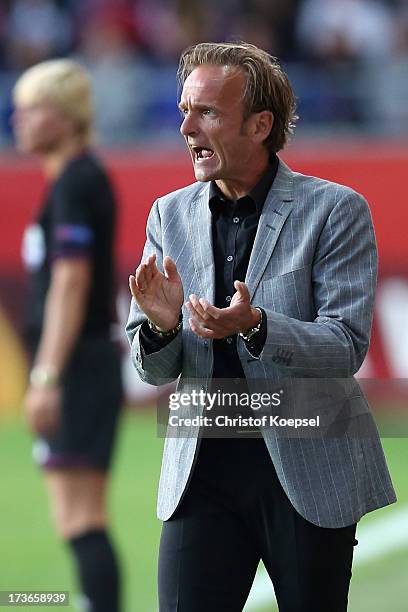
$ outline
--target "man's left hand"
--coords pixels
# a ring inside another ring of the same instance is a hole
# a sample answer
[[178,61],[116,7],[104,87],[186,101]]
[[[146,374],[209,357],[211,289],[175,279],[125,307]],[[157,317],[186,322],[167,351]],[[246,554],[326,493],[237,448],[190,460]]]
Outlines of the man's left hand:
[[236,291],[231,300],[229,307],[225,308],[217,308],[209,303],[205,298],[199,298],[194,294],[190,295],[186,305],[192,315],[189,321],[192,331],[202,338],[219,339],[227,337],[241,332],[245,332],[259,324],[261,316],[260,312],[250,304],[250,295],[247,286],[242,281],[235,281],[234,284]]

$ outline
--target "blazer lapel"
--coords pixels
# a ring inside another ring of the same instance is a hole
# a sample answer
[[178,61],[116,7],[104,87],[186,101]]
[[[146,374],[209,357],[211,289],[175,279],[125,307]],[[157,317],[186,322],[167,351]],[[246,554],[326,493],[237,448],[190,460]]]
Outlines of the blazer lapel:
[[204,297],[212,304],[214,303],[215,293],[215,267],[213,254],[212,225],[211,212],[209,206],[209,189],[210,183],[207,183],[198,193],[190,205],[189,224],[189,230],[192,247],[192,259],[194,267],[195,276],[198,281],[200,289],[199,297]]
[[[280,233],[293,207],[293,172],[280,159],[276,177],[266,199],[261,215],[247,271],[246,282],[252,298],[273,252]],[[210,303],[214,303],[215,293],[215,269],[213,253],[212,228],[211,212],[208,203],[210,183],[206,183],[191,202],[188,222],[192,249],[192,260],[194,267],[194,272],[200,288],[200,297],[205,297]]]
[[264,205],[259,222],[257,231],[248,267],[246,278],[246,282],[252,299],[254,293],[260,281],[268,263],[271,257],[281,231],[293,208],[293,173],[283,161],[279,159],[279,165],[277,173]]

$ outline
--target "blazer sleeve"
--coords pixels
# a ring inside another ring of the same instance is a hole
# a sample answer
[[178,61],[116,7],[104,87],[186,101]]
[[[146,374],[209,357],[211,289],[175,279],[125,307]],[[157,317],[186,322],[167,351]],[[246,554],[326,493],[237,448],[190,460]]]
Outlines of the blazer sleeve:
[[267,366],[271,361],[280,368],[286,369],[289,376],[344,377],[353,375],[360,367],[368,350],[371,330],[377,274],[377,252],[375,236],[369,206],[362,196],[351,190],[346,192],[332,209],[322,230],[316,247],[312,270],[311,291],[317,317],[311,322],[303,321],[266,309],[267,327],[267,337],[259,359]]
[[[181,372],[182,362],[182,329],[175,338],[159,350],[148,354],[144,350],[140,331],[143,323],[147,317],[132,297],[130,311],[126,327],[126,332],[131,349],[131,355],[133,363],[140,377],[143,381],[156,386],[164,384],[177,378]],[[158,199],[154,204],[148,217],[146,233],[147,237],[142,256],[142,261],[155,252],[158,267],[162,270],[163,256],[161,233],[161,222],[158,204]]]

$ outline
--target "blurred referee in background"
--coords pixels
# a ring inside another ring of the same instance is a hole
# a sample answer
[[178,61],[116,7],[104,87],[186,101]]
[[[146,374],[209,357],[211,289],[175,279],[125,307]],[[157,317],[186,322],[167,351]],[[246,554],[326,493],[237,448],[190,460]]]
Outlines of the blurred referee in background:
[[108,471],[122,398],[119,353],[109,334],[114,317],[114,259],[115,199],[105,170],[89,151],[93,115],[89,77],[81,66],[68,59],[45,61],[29,69],[19,79],[14,90],[15,113],[12,121],[19,151],[33,154],[39,159],[48,184],[47,193],[34,221],[26,230],[23,242],[23,257],[30,274],[30,287],[26,302],[26,332],[33,363],[25,404],[26,415],[30,428],[38,437],[34,447],[35,457],[43,468],[56,530],[69,544],[76,561],[82,591],[81,608],[95,612],[117,612],[119,608],[119,571],[115,553],[107,533],[106,491]]

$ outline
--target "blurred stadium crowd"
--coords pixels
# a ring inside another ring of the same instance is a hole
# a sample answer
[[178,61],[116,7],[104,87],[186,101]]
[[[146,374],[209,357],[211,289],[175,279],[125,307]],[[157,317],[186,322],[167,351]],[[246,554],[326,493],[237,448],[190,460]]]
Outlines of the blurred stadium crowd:
[[83,62],[90,70],[94,85],[99,143],[110,146],[124,146],[155,141],[171,144],[177,136],[177,121],[175,72],[179,53],[183,48],[198,41],[242,39],[263,47],[281,59],[290,76],[299,100],[300,134],[317,136],[355,134],[402,137],[408,132],[408,0],[222,0],[60,0],[2,0],[0,6],[0,146],[10,146],[11,89],[20,72],[34,63],[52,57],[71,56]]

